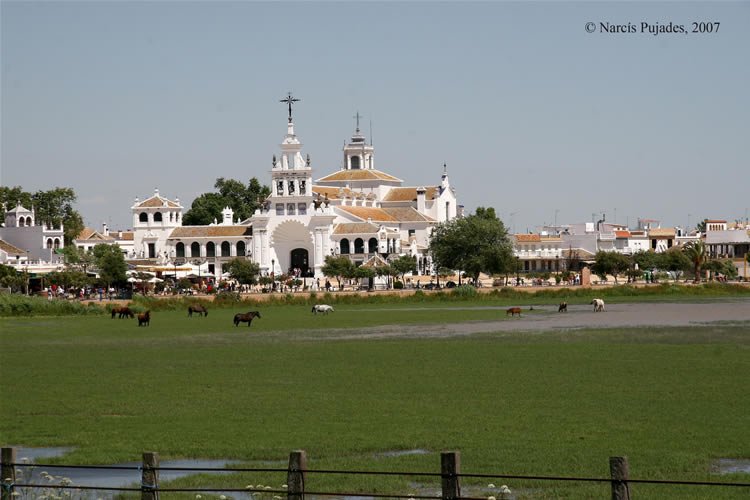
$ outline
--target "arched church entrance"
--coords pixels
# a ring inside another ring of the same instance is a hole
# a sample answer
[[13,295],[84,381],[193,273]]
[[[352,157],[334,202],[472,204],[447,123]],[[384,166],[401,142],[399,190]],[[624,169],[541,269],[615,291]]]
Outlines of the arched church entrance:
[[311,272],[309,266],[309,253],[307,249],[301,248],[296,248],[291,251],[290,256],[291,269],[294,273],[294,270],[299,269],[300,271],[299,277],[311,276]]

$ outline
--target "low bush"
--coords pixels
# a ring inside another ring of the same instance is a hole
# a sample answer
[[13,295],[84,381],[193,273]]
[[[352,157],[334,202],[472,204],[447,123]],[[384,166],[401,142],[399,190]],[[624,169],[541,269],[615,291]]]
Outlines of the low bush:
[[49,300],[43,297],[14,294],[0,294],[0,317],[23,316],[57,316],[80,315],[103,314],[107,312],[104,308],[95,303],[91,303],[87,306],[77,301],[71,301],[60,299]]

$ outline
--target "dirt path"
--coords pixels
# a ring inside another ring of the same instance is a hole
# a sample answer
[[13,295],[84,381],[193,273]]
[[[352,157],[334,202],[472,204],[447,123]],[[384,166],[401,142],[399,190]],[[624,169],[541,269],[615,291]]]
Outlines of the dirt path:
[[593,306],[586,305],[568,306],[569,313],[558,313],[556,307],[539,307],[530,313],[526,307],[521,318],[505,318],[505,308],[497,308],[499,321],[480,321],[449,324],[411,325],[391,325],[353,330],[309,331],[309,338],[373,339],[378,338],[402,338],[449,337],[492,332],[536,332],[588,328],[657,327],[692,326],[720,322],[750,322],[750,299],[733,299],[727,301],[704,303],[641,303],[607,304],[605,312],[593,313]]

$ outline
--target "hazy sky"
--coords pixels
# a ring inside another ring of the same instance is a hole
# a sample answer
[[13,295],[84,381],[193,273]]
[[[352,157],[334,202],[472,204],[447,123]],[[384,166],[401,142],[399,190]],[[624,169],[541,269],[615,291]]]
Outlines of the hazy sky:
[[[343,143],[352,135],[356,111],[363,115],[363,131],[375,140],[375,166],[413,185],[437,185],[445,162],[460,202],[471,212],[478,206],[492,206],[510,227],[520,232],[545,224],[583,222],[605,211],[607,220],[635,225],[637,217],[660,219],[663,225],[693,225],[702,218],[746,218],[750,204],[750,2],[677,3],[501,2],[302,2],[2,2],[1,183],[33,191],[61,186],[73,187],[79,198],[77,207],[92,228],[108,222],[112,229],[132,227],[130,208],[135,197],[146,198],[155,190],[188,206],[196,195],[211,190],[217,176],[270,183],[271,160],[286,132],[287,108],[279,101],[289,91],[302,100],[294,109],[296,132],[312,159],[315,179],[340,168]],[[683,26],[688,33],[641,33],[642,23]],[[719,22],[718,33],[692,33],[693,22]],[[602,32],[605,25],[623,25],[624,33]]]

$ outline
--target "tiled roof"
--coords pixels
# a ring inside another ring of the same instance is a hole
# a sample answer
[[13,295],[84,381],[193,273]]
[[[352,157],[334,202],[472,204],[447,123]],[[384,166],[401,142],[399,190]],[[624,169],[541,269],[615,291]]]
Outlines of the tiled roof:
[[30,213],[32,212],[19,204],[11,210],[7,210],[6,213],[17,213],[15,214],[22,213]]
[[11,244],[0,239],[0,250],[4,251],[9,255],[24,255],[28,252]]
[[412,207],[382,208],[351,206],[337,206],[336,208],[363,220],[371,220],[377,222],[435,222],[433,219],[418,212]]
[[386,266],[389,264],[385,260],[376,253],[368,260],[362,264],[362,267],[373,268]]
[[379,226],[369,223],[341,223],[336,226],[333,233],[334,235],[339,234],[373,234],[378,232]]
[[657,228],[655,229],[650,229],[648,233],[648,237],[675,237],[675,232],[674,228]]
[[529,242],[541,242],[541,236],[538,234],[515,234],[516,241],[520,243]]
[[173,240],[179,238],[223,237],[242,237],[251,235],[251,226],[237,226],[233,225],[223,226],[217,225],[215,226],[183,226],[174,229],[168,239]]
[[154,208],[161,207],[178,208],[181,206],[179,204],[171,200],[169,200],[158,195],[155,195],[137,204],[135,208]]
[[628,231],[615,231],[616,238],[629,238],[631,235],[632,234]]
[[313,186],[312,190],[314,194],[315,193],[319,193],[323,198],[327,195],[330,200],[340,199],[344,196],[350,197],[353,192],[349,189],[341,187],[314,186]]
[[725,223],[728,221],[724,220],[712,220],[708,219],[704,221],[707,223]]
[[397,178],[378,170],[370,169],[359,169],[355,170],[341,170],[320,179],[316,182],[355,181],[374,181],[376,180],[385,181],[404,182]]
[[[384,202],[393,202],[416,201],[417,197],[417,187],[397,187],[391,189],[382,200]],[[431,200],[435,198],[439,195],[439,188],[436,186],[425,187],[426,192],[424,197],[428,200]]]
[[134,239],[134,232],[130,231],[126,231],[128,232],[123,232],[121,233],[121,237],[119,236],[115,239],[122,241],[133,241]]
[[89,240],[112,241],[114,238],[102,234],[93,229],[88,227],[84,227],[80,233],[76,236],[75,240],[78,241]]

